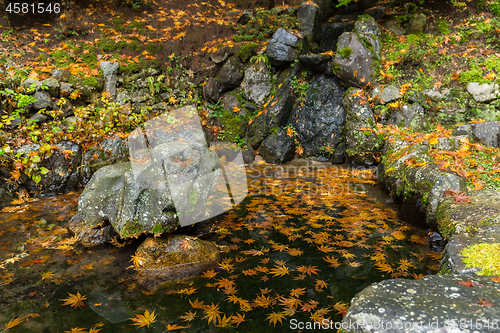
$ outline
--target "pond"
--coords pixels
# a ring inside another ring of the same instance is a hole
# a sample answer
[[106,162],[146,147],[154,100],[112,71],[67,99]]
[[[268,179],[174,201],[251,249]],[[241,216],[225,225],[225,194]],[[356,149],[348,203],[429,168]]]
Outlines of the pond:
[[374,282],[392,278],[417,278],[437,271],[439,254],[430,250],[427,231],[401,221],[397,213],[376,188],[374,170],[345,167],[306,161],[293,161],[283,166],[268,165],[260,161],[247,168],[249,195],[240,205],[216,218],[210,233],[202,236],[218,244],[222,258],[218,268],[204,271],[201,276],[172,283],[154,292],[142,288],[136,281],[132,257],[143,239],[86,249],[67,232],[65,225],[76,212],[80,192],[71,192],[60,196],[32,199],[22,198],[0,213],[0,324],[10,332],[242,332],[288,332],[299,327],[300,323],[320,322],[333,328],[340,321],[354,295]]

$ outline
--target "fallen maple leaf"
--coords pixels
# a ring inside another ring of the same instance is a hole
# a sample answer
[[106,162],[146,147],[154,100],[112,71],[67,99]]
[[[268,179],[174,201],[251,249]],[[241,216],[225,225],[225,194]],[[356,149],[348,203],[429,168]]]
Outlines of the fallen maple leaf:
[[142,327],[146,326],[149,327],[149,325],[155,322],[156,314],[155,316],[154,309],[151,314],[146,308],[144,315],[136,315],[136,318],[131,318],[129,319],[133,321],[136,322],[130,325],[139,325],[137,326]]
[[77,307],[84,306],[84,305],[82,301],[86,299],[86,295],[84,295],[82,296],[78,291],[76,295],[68,292],[69,297],[66,299],[59,299],[66,302],[62,305],[69,305],[73,307]]
[[491,299],[483,299],[479,298],[477,302],[477,304],[482,305],[484,307],[490,307],[497,306],[497,304],[495,304],[491,303]]
[[467,280],[469,281],[458,281],[457,283],[462,285],[466,287],[472,287],[479,286],[483,286],[482,284],[476,283],[471,280]]

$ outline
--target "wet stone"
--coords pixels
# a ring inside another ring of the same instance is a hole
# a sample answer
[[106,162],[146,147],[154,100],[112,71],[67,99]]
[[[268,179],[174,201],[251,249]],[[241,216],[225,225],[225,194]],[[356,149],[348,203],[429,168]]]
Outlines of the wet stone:
[[[345,332],[377,332],[381,333],[406,332],[495,332],[486,323],[498,322],[500,311],[500,306],[485,306],[481,304],[481,300],[489,300],[493,303],[500,298],[500,291],[499,284],[485,277],[475,277],[471,278],[458,275],[437,276],[431,275],[418,280],[397,279],[387,280],[369,286],[355,296],[343,321]],[[477,285],[468,287],[458,282],[470,280]],[[453,329],[453,318],[458,327]]]

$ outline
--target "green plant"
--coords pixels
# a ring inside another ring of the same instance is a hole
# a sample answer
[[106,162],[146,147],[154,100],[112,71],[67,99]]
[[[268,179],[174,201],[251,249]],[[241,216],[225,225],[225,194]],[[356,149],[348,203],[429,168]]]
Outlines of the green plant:
[[209,116],[219,119],[221,118],[224,111],[223,107],[220,100],[219,100],[215,103],[210,103],[207,105],[209,109]]
[[256,64],[261,63],[265,64],[268,70],[271,70],[271,65],[268,57],[266,53],[261,53],[263,54],[259,54],[250,58],[250,62],[252,62]]
[[307,73],[303,71],[299,79],[294,75],[293,75],[291,80],[290,82],[292,89],[293,92],[299,103],[304,103],[307,97],[307,91],[309,88],[309,83],[306,81]]
[[353,52],[353,50],[351,48],[347,47],[343,49],[338,51],[338,52],[342,57],[342,58],[346,59],[350,57],[350,56]]

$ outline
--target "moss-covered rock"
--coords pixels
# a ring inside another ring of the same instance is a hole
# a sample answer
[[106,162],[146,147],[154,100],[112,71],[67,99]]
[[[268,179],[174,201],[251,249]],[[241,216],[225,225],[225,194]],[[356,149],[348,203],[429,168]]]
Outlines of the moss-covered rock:
[[139,267],[137,270],[137,277],[140,284],[145,287],[151,290],[155,290],[170,281],[178,280],[197,275],[203,270],[215,267],[220,259],[220,254],[216,246],[212,243],[192,237],[181,235],[177,235],[167,238],[149,238],[142,243],[137,250],[137,256],[141,258]]

